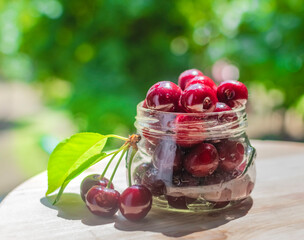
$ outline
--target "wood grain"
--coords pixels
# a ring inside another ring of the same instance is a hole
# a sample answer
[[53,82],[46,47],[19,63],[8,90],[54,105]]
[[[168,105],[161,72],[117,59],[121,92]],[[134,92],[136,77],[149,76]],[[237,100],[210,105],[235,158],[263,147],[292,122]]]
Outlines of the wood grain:
[[[45,172],[29,180],[18,187],[7,196],[0,205],[0,239],[6,240],[15,239],[110,239],[212,239],[256,240],[261,239],[304,239],[304,144],[284,142],[252,141],[258,152],[257,162],[257,182],[251,198],[247,199],[244,203],[221,212],[215,212],[207,214],[188,214],[165,212],[158,210],[152,210],[146,218],[139,223],[129,222],[119,215],[109,219],[105,219],[94,216],[86,208],[79,195],[79,186],[83,177],[90,173],[99,172],[104,162],[89,170],[71,182],[57,206],[52,206],[50,202],[55,196],[48,198],[43,197],[47,187],[47,177]],[[122,164],[114,181],[117,189],[122,190],[126,187],[125,170]]]

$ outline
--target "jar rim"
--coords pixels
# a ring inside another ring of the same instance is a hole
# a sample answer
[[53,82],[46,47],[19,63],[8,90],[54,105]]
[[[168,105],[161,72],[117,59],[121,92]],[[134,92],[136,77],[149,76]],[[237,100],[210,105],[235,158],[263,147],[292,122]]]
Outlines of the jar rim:
[[151,114],[162,114],[163,116],[170,115],[172,116],[173,115],[179,116],[180,115],[188,116],[203,117],[213,116],[218,114],[222,115],[223,113],[228,114],[233,114],[244,111],[246,108],[246,106],[244,104],[240,103],[239,102],[237,107],[232,109],[232,110],[221,112],[208,112],[194,113],[176,112],[168,112],[160,111],[143,107],[143,102],[145,101],[140,101],[137,106],[137,110],[139,110],[144,113]]

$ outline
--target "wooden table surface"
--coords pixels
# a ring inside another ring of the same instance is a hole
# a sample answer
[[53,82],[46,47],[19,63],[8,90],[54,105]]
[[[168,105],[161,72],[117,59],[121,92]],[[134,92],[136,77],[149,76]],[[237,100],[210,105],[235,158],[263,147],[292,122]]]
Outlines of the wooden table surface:
[[[47,180],[46,171],[20,185],[7,196],[0,205],[0,240],[21,239],[109,239],[170,239],[174,238],[185,239],[232,239],[236,240],[281,239],[304,239],[304,144],[299,143],[264,141],[252,141],[252,145],[256,147],[258,155],[256,160],[257,170],[257,182],[251,197],[239,206],[230,208],[222,212],[215,212],[207,214],[190,214],[166,212],[152,209],[145,219],[137,223],[127,221],[120,214],[110,219],[105,219],[93,215],[88,211],[79,194],[79,186],[82,179],[89,173],[101,172],[102,164],[95,166],[71,182],[58,205],[52,206],[50,201],[54,196],[47,199],[44,195],[47,188]],[[114,180],[117,189],[123,190],[126,186],[124,163],[120,165],[119,171]]]

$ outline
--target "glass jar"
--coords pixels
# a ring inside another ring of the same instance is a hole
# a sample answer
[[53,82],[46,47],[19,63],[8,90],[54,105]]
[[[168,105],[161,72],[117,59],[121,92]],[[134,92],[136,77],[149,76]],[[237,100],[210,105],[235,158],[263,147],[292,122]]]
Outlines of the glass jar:
[[138,151],[130,151],[126,160],[131,162],[128,177],[132,184],[143,184],[151,190],[153,197],[153,206],[168,210],[187,212],[211,211],[228,207],[241,201],[249,196],[254,186],[256,176],[254,160],[257,152],[251,145],[245,132],[247,125],[247,116],[243,104],[230,111],[211,113],[179,113],[163,112],[142,108],[142,101],[137,107],[136,125],[137,133],[141,135],[141,139],[138,144]]

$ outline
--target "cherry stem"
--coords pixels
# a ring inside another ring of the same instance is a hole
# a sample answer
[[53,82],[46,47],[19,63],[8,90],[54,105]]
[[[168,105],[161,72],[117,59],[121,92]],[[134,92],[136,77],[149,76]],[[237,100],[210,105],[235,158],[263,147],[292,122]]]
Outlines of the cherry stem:
[[105,175],[111,163],[116,156],[121,150],[120,148],[118,151],[113,152],[113,155],[107,164],[103,172],[100,177],[101,180]]
[[115,175],[119,165],[120,165],[122,159],[125,153],[129,147],[129,144],[126,144],[123,148],[122,154],[121,155],[116,165],[109,181],[107,185],[107,188],[110,188],[112,181]]
[[124,141],[128,141],[130,139],[128,138],[127,138],[120,136],[112,134],[108,135],[105,136],[109,137],[117,138]]

